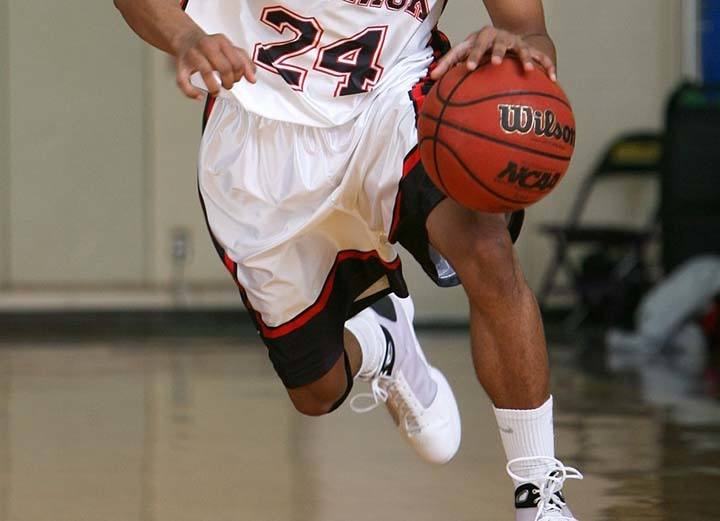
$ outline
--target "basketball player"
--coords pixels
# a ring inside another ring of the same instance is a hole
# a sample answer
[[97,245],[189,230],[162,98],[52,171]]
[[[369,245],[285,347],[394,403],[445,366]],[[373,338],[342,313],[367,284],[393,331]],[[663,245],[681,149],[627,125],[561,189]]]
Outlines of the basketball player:
[[439,286],[463,285],[470,303],[472,355],[478,379],[492,400],[515,489],[516,520],[574,520],[560,492],[566,478],[582,477],[555,459],[552,412],[546,346],[537,304],[523,277],[513,246],[523,217],[475,213],[444,197],[427,178],[417,152],[416,115],[430,86],[456,63],[473,70],[487,52],[498,65],[509,50],[521,59],[527,71],[540,66],[555,80],[554,46],[546,30],[541,0],[484,0],[494,25],[481,29],[453,48],[435,27],[445,5],[443,0],[188,0],[114,0],[130,26],[146,41],[176,57],[178,86],[187,97],[202,99],[208,93],[199,163],[199,188],[211,235],[222,260],[231,273],[292,402],[301,413],[315,416],[332,412],[346,400],[355,379],[369,382],[372,390],[349,405],[361,412],[385,402],[402,435],[425,461],[447,463],[458,450],[461,435],[460,418],[453,393],[442,373],[427,362],[413,330],[413,310],[393,243],[403,244]]

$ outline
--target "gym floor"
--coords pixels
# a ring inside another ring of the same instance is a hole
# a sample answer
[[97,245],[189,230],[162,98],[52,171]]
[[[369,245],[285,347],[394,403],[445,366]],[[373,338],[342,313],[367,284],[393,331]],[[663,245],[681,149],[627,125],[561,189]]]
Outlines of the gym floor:
[[[333,415],[317,420],[294,413],[257,339],[184,339],[6,342],[0,348],[0,521],[240,521],[362,521],[382,518],[413,521],[455,521],[512,520],[512,487],[505,475],[499,439],[489,403],[474,378],[465,333],[434,331],[420,334],[430,360],[446,372],[456,392],[463,419],[463,446],[454,461],[441,468],[420,463],[401,439],[383,408],[364,415],[353,414],[346,405]],[[585,472],[586,480],[566,486],[570,504],[583,521],[709,519],[717,517],[717,491],[720,485],[720,409],[713,400],[703,397],[677,367],[662,361],[609,362],[603,351],[557,342],[552,345],[559,458]],[[354,392],[367,390],[359,382]]]

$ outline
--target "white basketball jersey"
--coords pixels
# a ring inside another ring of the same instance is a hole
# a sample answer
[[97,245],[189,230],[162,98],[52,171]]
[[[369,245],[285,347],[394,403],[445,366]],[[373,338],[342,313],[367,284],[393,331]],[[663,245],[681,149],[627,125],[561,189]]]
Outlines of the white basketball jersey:
[[428,45],[432,30],[438,21],[444,4],[444,0],[276,0],[189,0],[185,10],[206,33],[224,33],[236,46],[246,49],[258,67],[257,84],[242,81],[233,87],[232,93],[246,110],[270,119],[323,127],[342,125],[351,120],[367,107],[378,94],[389,89],[409,89],[425,72],[432,59],[432,52]]

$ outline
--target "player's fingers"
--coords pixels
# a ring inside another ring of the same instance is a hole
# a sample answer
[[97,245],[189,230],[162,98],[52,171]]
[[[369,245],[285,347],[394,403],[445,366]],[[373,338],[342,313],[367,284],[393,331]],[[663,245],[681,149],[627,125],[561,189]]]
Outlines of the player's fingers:
[[452,49],[440,59],[431,74],[431,78],[435,79],[439,78],[447,72],[458,60],[457,56],[458,54],[455,49]]
[[[236,47],[227,39],[223,39],[220,45],[225,58],[229,62],[231,69],[233,84],[238,82],[245,78],[252,83],[256,83],[255,74],[256,69],[254,64],[247,53],[242,48]],[[227,89],[233,88],[231,84],[229,88],[223,80],[223,86]]]
[[213,67],[203,54],[191,51],[192,53],[191,69],[200,73],[207,89],[207,90],[211,95],[216,96],[220,93],[220,83],[213,70]]
[[220,76],[222,85],[225,89],[230,90],[236,81],[232,64],[222,51],[218,49],[218,50],[212,53],[207,57],[212,69],[218,72]]
[[185,96],[192,99],[202,100],[204,96],[201,90],[193,86],[190,82],[190,77],[192,73],[192,70],[186,67],[178,67],[176,78],[176,82],[178,87]]
[[501,33],[496,37],[492,47],[492,55],[491,60],[494,65],[498,65],[501,64],[507,52],[508,48],[512,46],[512,40],[505,35]]
[[201,73],[210,93],[214,95],[218,95],[220,85],[212,76],[211,71],[216,70],[220,76],[222,84],[225,88],[231,88],[234,83],[232,68],[231,64],[225,56],[223,50],[223,45],[227,43],[226,37],[221,34],[214,34],[200,40],[197,44],[197,47],[190,51],[195,53],[193,56],[198,62],[203,62],[196,68]]
[[243,72],[246,79],[251,83],[256,83],[256,66],[245,50],[238,48],[235,49],[238,51],[239,57],[243,65]]
[[477,33],[472,50],[469,52],[466,63],[469,70],[475,70],[483,57],[490,47],[497,34],[497,30],[491,27],[488,27]]
[[542,65],[545,70],[552,81],[557,81],[557,77],[556,66],[552,59],[546,54],[536,50],[532,48],[531,52],[533,59]]
[[244,75],[244,64],[240,53],[240,49],[235,47],[228,41],[227,41],[222,44],[223,52],[231,67],[232,71],[233,82],[235,83],[241,80]]
[[208,60],[205,55],[208,51],[202,52],[191,48],[183,58],[183,65],[188,68],[191,74],[196,71],[200,73],[202,77],[208,92],[214,96],[220,93],[220,83],[213,72],[214,68]]
[[443,72],[445,72],[465,57],[472,46],[472,42],[466,40],[453,47],[440,61],[439,66],[444,69]]
[[525,44],[517,44],[515,50],[523,65],[525,71],[531,71],[535,68],[532,55],[529,47]]
[[499,42],[495,42],[492,49],[492,59],[491,57],[492,64],[497,65],[501,64],[506,54],[507,50],[507,45],[503,43]]
[[478,66],[483,57],[491,46],[491,40],[479,40],[470,52],[466,63],[469,70],[475,70]]
[[466,40],[451,49],[447,54],[440,59],[431,74],[431,79],[439,79],[444,74],[453,66],[464,58],[468,53],[472,45],[470,41]]
[[221,90],[221,85],[213,71],[212,67],[209,66],[199,69],[199,71],[207,88],[209,93],[214,96],[218,96]]

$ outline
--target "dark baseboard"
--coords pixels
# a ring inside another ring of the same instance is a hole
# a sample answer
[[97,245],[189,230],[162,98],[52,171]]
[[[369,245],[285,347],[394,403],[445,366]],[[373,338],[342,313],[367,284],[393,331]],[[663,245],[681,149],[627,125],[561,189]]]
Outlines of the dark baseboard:
[[[211,337],[248,338],[258,336],[247,312],[243,310],[230,310],[224,309],[185,310],[181,311],[153,310],[72,311],[40,311],[0,312],[0,342],[64,340],[137,339],[161,337],[190,338]],[[467,332],[468,325],[466,320],[430,320],[417,323],[417,329],[427,331],[448,331]]]
[[169,311],[149,310],[115,311],[77,311],[59,312],[55,311],[11,312],[0,313],[0,341],[37,341],[59,339],[88,340],[115,338],[128,339],[138,339],[158,337],[245,337],[257,335],[248,314],[243,310],[209,309],[205,310]]
[[[138,339],[161,337],[189,338],[212,337],[248,338],[258,335],[246,311],[223,309],[163,310],[61,311],[29,311],[0,313],[0,342],[57,340]],[[468,320],[431,320],[418,320],[416,329],[426,332],[456,332],[465,334],[468,330]],[[567,314],[567,310],[555,309],[542,313],[549,324],[560,322]]]

